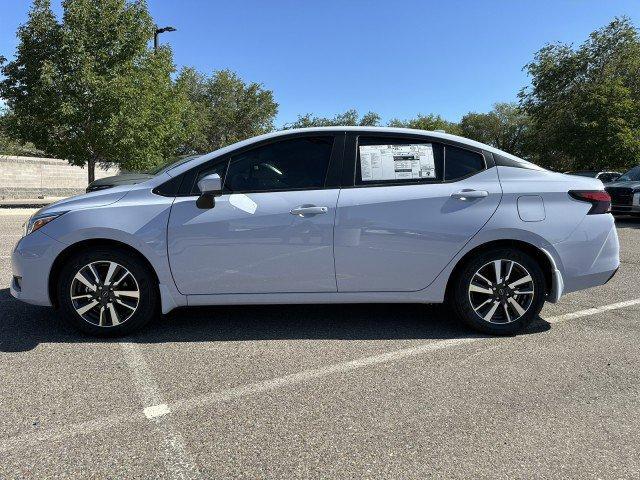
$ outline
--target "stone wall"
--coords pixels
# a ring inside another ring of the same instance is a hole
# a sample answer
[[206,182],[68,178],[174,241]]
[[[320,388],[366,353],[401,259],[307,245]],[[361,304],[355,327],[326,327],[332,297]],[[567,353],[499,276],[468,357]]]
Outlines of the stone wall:
[[[66,197],[84,192],[88,183],[86,168],[79,167],[70,165],[66,160],[46,158],[11,156],[0,155],[0,199],[31,199],[47,197]],[[96,167],[96,178],[100,178],[118,174],[118,168],[103,169]]]

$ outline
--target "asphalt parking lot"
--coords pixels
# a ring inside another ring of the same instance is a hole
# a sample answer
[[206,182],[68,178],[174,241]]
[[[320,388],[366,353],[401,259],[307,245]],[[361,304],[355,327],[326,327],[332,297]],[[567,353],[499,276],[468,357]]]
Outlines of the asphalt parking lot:
[[640,478],[640,220],[619,220],[622,264],[619,273],[606,286],[565,296],[559,304],[546,306],[539,320],[523,335],[505,338],[480,337],[457,325],[445,307],[412,305],[222,307],[177,311],[124,340],[100,341],[80,335],[66,326],[52,309],[20,304],[9,295],[10,252],[30,211],[0,210],[0,478],[88,477],[99,478],[480,478]]

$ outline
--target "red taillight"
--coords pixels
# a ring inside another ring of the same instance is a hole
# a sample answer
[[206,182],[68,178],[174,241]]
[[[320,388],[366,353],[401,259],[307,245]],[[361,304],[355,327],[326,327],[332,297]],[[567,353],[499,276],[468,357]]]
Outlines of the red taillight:
[[611,196],[605,191],[601,191],[597,190],[593,191],[573,190],[568,192],[571,197],[577,200],[587,202],[593,205],[587,214],[602,214],[610,212],[611,206]]

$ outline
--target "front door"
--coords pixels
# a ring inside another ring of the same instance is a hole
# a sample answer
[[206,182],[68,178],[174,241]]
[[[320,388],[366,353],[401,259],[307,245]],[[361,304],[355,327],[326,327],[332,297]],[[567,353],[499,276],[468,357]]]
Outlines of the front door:
[[333,252],[333,230],[338,192],[337,188],[326,187],[325,181],[335,137],[326,136],[298,137],[279,141],[243,152],[224,162],[201,170],[199,177],[214,172],[221,174],[225,188],[224,194],[216,198],[214,208],[200,209],[196,204],[196,196],[178,197],[173,205],[168,227],[168,246],[171,269],[179,291],[184,294],[223,294],[317,292],[336,292]]
[[463,247],[482,227],[497,209],[502,193],[496,169],[487,167],[482,153],[417,139],[372,138],[360,137],[357,142],[348,142],[356,147],[352,153],[355,158],[354,187],[341,190],[336,217],[335,238],[336,275],[339,292],[384,291],[418,291],[428,286]]

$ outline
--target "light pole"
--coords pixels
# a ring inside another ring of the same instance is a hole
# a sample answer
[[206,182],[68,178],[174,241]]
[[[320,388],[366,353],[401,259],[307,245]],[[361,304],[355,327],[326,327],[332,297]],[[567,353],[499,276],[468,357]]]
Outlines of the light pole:
[[177,30],[175,28],[171,26],[167,26],[162,28],[158,28],[156,24],[154,35],[154,51],[158,49],[159,43],[159,36],[161,33],[168,32],[172,32]]

